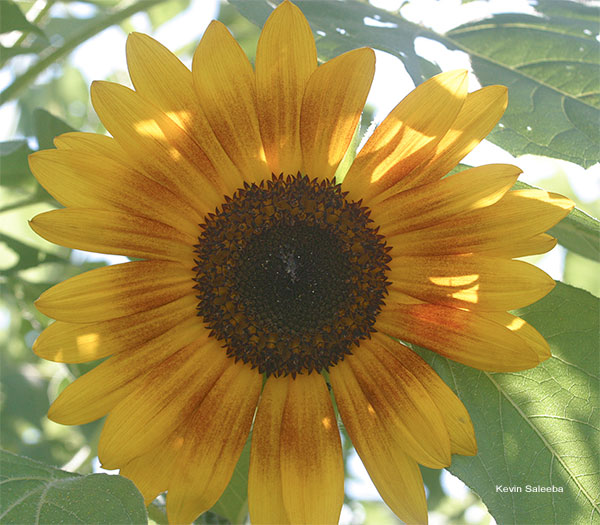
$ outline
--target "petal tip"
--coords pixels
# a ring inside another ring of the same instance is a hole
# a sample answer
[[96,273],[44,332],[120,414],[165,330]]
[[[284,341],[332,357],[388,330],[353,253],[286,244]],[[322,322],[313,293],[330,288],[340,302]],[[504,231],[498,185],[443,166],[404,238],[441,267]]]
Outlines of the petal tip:
[[56,404],[56,400],[49,408],[47,415],[48,419],[56,423],[63,424],[67,424],[64,419],[60,417],[60,411],[57,407]]
[[463,442],[462,446],[460,451],[456,451],[461,455],[468,456],[476,456],[478,452],[478,445],[474,433],[469,436],[468,442]]
[[534,350],[538,358],[538,364],[542,363],[546,361],[552,357],[551,349],[549,343],[544,339],[542,339],[543,343],[540,345],[536,345],[536,348]]
[[48,150],[39,150],[28,155],[28,164],[30,169],[34,176],[36,176],[36,172],[38,166],[39,168],[39,163],[42,159],[39,157],[43,157],[39,154],[41,153]]

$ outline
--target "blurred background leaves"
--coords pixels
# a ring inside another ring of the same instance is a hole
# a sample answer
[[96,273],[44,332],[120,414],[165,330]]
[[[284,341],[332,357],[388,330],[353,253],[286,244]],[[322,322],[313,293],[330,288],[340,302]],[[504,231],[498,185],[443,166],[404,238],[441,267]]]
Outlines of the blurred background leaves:
[[[495,518],[502,523],[562,523],[587,516],[592,523],[600,522],[597,469],[598,445],[598,321],[596,296],[600,293],[600,243],[597,217],[600,213],[598,160],[600,91],[598,27],[600,11],[590,3],[564,0],[539,0],[533,5],[524,1],[500,8],[492,1],[426,0],[333,1],[297,0],[315,32],[320,59],[328,59],[347,50],[367,45],[390,54],[378,54],[379,71],[396,71],[382,82],[386,89],[372,92],[360,130],[366,134],[410,88],[440,71],[471,64],[474,81],[484,85],[499,83],[509,86],[510,105],[500,124],[488,139],[505,150],[486,148],[484,162],[510,161],[524,168],[526,182],[570,196],[580,207],[551,231],[563,247],[533,262],[553,271],[553,277],[592,293],[561,285],[549,296],[521,313],[550,340],[555,357],[540,367],[520,374],[482,375],[418,349],[461,396],[472,415],[482,452],[475,458],[455,458],[451,470],[483,498],[483,502],[448,473],[423,468],[432,523],[490,523]],[[57,426],[45,417],[49,405],[66,385],[95,364],[67,365],[45,362],[35,357],[30,346],[50,321],[33,307],[33,301],[48,287],[71,276],[121,259],[95,256],[52,245],[33,234],[26,223],[35,214],[59,206],[33,179],[26,160],[29,152],[52,147],[55,135],[74,130],[105,133],[89,102],[89,83],[97,77],[130,85],[125,69],[124,42],[127,33],[136,30],[154,35],[188,63],[209,19],[216,16],[227,25],[253,61],[260,27],[274,4],[265,0],[41,0],[0,0],[0,123],[0,258],[1,430],[2,458],[1,477],[72,479],[73,475],[16,458],[10,452],[86,476],[99,470],[96,447],[102,421],[76,427]],[[343,438],[348,477],[342,523],[396,524],[397,520],[375,494],[347,438]],[[199,518],[198,523],[242,523],[246,518],[247,446],[225,495],[210,512]],[[2,484],[0,517],[7,523],[30,522],[17,500],[34,502],[40,485],[28,481],[24,485]],[[563,483],[567,493],[535,499],[497,494],[494,485],[504,480],[520,483]],[[135,524],[147,518],[133,488],[131,517],[111,521]],[[165,524],[164,500],[159,498],[148,510],[149,520]],[[509,158],[527,154],[544,155],[567,163],[536,157]],[[60,486],[53,493],[58,499],[67,497]],[[128,483],[117,476],[111,484]]]

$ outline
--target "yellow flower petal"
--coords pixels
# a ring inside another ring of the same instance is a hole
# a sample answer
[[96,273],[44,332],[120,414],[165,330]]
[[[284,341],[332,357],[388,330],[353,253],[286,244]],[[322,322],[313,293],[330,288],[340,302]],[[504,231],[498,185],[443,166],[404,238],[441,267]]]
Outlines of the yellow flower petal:
[[392,336],[430,349],[445,357],[477,369],[501,372],[517,371],[535,367],[539,362],[538,356],[524,341],[505,326],[472,312],[431,304],[406,305],[402,304],[392,304],[388,302],[379,315],[375,325],[378,330]]
[[487,136],[501,118],[508,104],[508,89],[503,86],[488,86],[467,95],[465,102],[455,121],[438,145],[433,155],[419,166],[414,169],[410,176],[404,178],[398,186],[403,188],[415,187],[441,178],[452,169],[476,146]]
[[557,239],[545,233],[539,234],[529,238],[517,239],[509,245],[502,245],[496,248],[482,249],[477,250],[481,255],[490,256],[497,256],[507,258],[515,258],[546,253],[554,248],[557,243]]
[[305,173],[312,177],[325,178],[332,178],[340,162],[344,156],[354,136],[372,81],[375,69],[375,54],[370,48],[361,48],[336,57],[320,66],[311,76],[307,86],[302,105],[300,131]]
[[314,39],[310,28],[306,19],[298,8],[286,0],[273,11],[265,23],[259,39],[256,57],[256,82],[258,114],[262,139],[270,170],[275,174],[295,174],[302,169],[302,155],[299,135],[302,98],[308,79],[317,66],[317,57]]
[[116,353],[133,350],[177,325],[193,318],[199,324],[195,313],[196,299],[192,293],[157,308],[146,310],[130,316],[121,317],[100,323],[73,324],[57,321],[44,330],[33,344],[33,350],[38,356],[55,362],[80,363],[100,359]]
[[248,436],[262,385],[262,375],[241,362],[234,364],[232,360],[228,360],[229,367],[221,376],[201,403],[189,421],[182,426],[183,445],[174,470],[177,474],[169,483],[167,499],[167,514],[170,523],[190,523],[200,514],[214,505],[227,486]]
[[433,154],[438,143],[442,139],[457,117],[467,95],[467,71],[459,70],[440,74],[421,84],[398,104],[378,127],[358,154],[343,182],[344,187],[356,201],[362,197],[366,205],[370,205],[372,199],[389,188],[393,188],[398,181]]
[[393,288],[424,301],[437,304],[480,311],[504,311],[529,305],[543,297],[553,289],[555,282],[545,272],[528,263],[497,258],[485,257],[478,255],[452,255],[448,256],[416,256],[394,257],[390,263],[391,271],[389,275]]
[[251,522],[256,525],[282,525],[290,523],[283,501],[280,450],[280,444],[282,421],[283,414],[290,384],[289,378],[272,376],[267,379],[260,401],[253,428],[248,483],[248,503]]
[[182,440],[176,432],[171,435],[159,445],[149,452],[137,457],[121,467],[120,474],[132,480],[144,497],[145,504],[148,505],[161,493],[167,490],[169,481],[173,475],[173,471],[175,462],[182,445]]
[[62,424],[73,425],[88,423],[104,416],[123,399],[137,388],[146,373],[178,350],[194,342],[199,352],[208,338],[208,332],[197,318],[192,318],[179,324],[134,350],[120,353],[103,362],[95,368],[77,379],[63,391],[50,408],[48,417],[53,420]]
[[96,269],[61,282],[43,293],[35,304],[39,311],[52,318],[73,323],[88,323],[108,320],[153,309],[193,292],[193,272],[179,264],[166,261],[142,261],[110,266]]
[[146,177],[141,173],[110,158],[95,154],[73,150],[43,150],[29,156],[29,165],[36,178],[49,193],[65,206],[84,208],[116,210],[156,220],[197,237],[197,225],[203,219],[194,209],[188,206],[165,187]]
[[224,181],[229,192],[234,191],[244,183],[242,176],[226,154],[214,133],[203,112],[197,95],[194,89],[192,74],[173,53],[149,36],[139,33],[131,33],[127,41],[127,63],[132,82],[137,92],[159,108],[189,135],[208,157],[218,173],[219,178]]
[[79,208],[66,208],[43,213],[36,216],[30,221],[31,228],[39,235],[51,242],[72,248],[88,251],[122,255],[140,258],[153,258],[177,261],[193,261],[193,244],[197,241],[192,237],[162,223],[120,212]]
[[532,237],[549,229],[567,215],[574,205],[570,200],[560,195],[540,190],[519,190],[510,192],[494,205],[472,211],[446,221],[418,230],[388,236],[388,242],[393,248],[390,255],[445,255],[477,252],[487,250],[509,248],[515,242]]
[[439,410],[448,431],[452,454],[473,455],[477,454],[477,446],[473,426],[467,410],[461,401],[427,363],[420,358],[415,352],[403,345],[380,333],[375,333],[373,337],[385,351],[381,353],[388,359],[394,359],[413,374],[423,386]]
[[134,91],[118,84],[95,81],[91,88],[91,99],[97,113],[105,127],[148,176],[172,191],[183,201],[195,208],[203,215],[220,204],[224,193],[228,191],[227,185],[219,177],[206,155],[188,134],[163,112]]
[[288,375],[289,387],[281,424],[280,451],[282,490],[284,504],[291,523],[314,524],[338,524],[344,493],[344,474],[341,445],[338,427],[326,384],[322,376],[316,372],[306,375],[297,375],[294,380]]
[[267,165],[261,139],[256,104],[256,92],[254,72],[244,52],[223,24],[214,20],[206,30],[193,58],[192,70],[195,88],[203,110],[216,136],[224,149],[247,181],[256,182],[269,177],[270,171]]
[[84,154],[97,155],[107,158],[136,170],[136,163],[125,151],[114,138],[108,136],[85,132],[69,132],[55,137],[54,142],[55,146],[60,150],[72,151]]
[[395,194],[376,204],[372,209],[371,217],[381,228],[381,232],[388,237],[400,233],[432,226],[461,214],[489,206],[498,202],[515,183],[522,170],[512,165],[496,164],[468,169],[447,178]]
[[230,363],[220,343],[214,339],[209,339],[200,349],[194,342],[175,353],[158,365],[152,368],[139,384],[137,389],[120,402],[108,415],[98,445],[98,455],[104,467],[112,469],[125,464],[159,444],[170,431],[189,419],[212,388]]
[[432,468],[442,468],[450,465],[450,444],[448,432],[438,409],[423,386],[411,372],[392,359],[386,357],[386,352],[380,341],[374,339],[361,345],[352,355],[346,358],[361,389],[377,413],[382,424],[388,428],[389,432],[398,436],[398,445],[417,462]]
[[348,362],[344,361],[336,365],[329,373],[337,405],[344,424],[353,443],[381,497],[397,516],[407,523],[427,523],[427,506],[421,472],[415,460],[404,452],[398,445],[398,440],[382,420],[368,398],[365,395]]

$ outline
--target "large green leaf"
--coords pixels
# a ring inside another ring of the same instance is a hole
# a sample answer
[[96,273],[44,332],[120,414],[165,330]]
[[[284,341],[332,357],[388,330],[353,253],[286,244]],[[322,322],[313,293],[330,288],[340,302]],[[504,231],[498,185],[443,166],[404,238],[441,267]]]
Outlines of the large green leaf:
[[[505,14],[462,26],[443,35],[407,21],[400,16],[358,1],[316,2],[309,0],[296,0],[296,4],[301,8],[317,35],[320,56],[327,58],[352,48],[368,46],[386,51],[400,58],[416,85],[435,73],[435,67],[416,55],[413,42],[419,36],[439,41],[451,49],[463,51],[470,55],[474,71],[483,85],[502,84],[509,86],[510,105],[500,125],[487,137],[514,155],[537,154],[564,159],[588,167],[600,161],[600,132],[598,126],[600,119],[600,77],[597,73],[597,64],[600,57],[600,44],[595,37],[599,20],[598,9],[564,0],[540,0],[536,7],[544,16]],[[258,25],[262,25],[272,8],[265,0],[230,0],[242,14]]]
[[[479,451],[475,457],[454,456],[450,470],[479,494],[498,523],[534,523],[555,524],[578,523],[600,523],[600,480],[598,476],[600,451],[598,372],[599,314],[598,299],[582,290],[559,283],[547,297],[517,313],[541,332],[551,346],[553,357],[532,370],[513,373],[489,373],[475,370],[421,349],[417,350],[456,392],[466,406],[473,420]],[[528,488],[548,487],[549,492],[528,492]]]
[[0,520],[5,524],[77,523],[118,524],[147,524],[147,515],[142,497],[131,481],[123,477],[103,474],[95,474],[84,476],[64,471],[0,449]]
[[445,43],[469,53],[474,71],[483,85],[500,83],[509,86],[509,106],[502,120],[502,127],[498,128],[487,138],[515,155],[535,154],[564,159],[588,167],[600,161],[600,151],[598,147],[600,140],[600,77],[598,73],[598,62],[600,58],[600,44],[595,37],[600,19],[600,12],[595,8],[568,1],[539,0],[536,8],[546,16],[518,14],[497,15],[490,19],[462,26],[446,34]]

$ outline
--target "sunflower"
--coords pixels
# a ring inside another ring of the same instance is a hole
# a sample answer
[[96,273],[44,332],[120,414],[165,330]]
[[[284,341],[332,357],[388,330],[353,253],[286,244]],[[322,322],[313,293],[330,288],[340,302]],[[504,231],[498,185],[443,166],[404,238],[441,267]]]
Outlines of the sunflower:
[[319,66],[310,26],[298,8],[286,0],[274,10],[261,31],[254,68],[225,26],[215,21],[208,27],[194,55],[191,73],[174,55],[148,36],[133,33],[127,41],[127,59],[134,90],[109,82],[94,82],[91,91],[94,108],[111,136],[75,132],[56,137],[57,149],[34,153],[29,161],[36,178],[65,208],[36,215],[30,226],[46,240],[71,248],[129,256],[137,260],[86,272],[45,291],[35,305],[56,321],[39,336],[33,348],[40,357],[69,364],[105,359],[66,388],[50,408],[49,418],[66,425],[82,424],[107,416],[97,451],[102,465],[132,479],[149,503],[166,490],[169,522],[188,523],[215,504],[226,487],[250,432],[249,510],[252,523],[337,523],[344,497],[344,473],[337,413],[383,499],[399,517],[408,522],[426,522],[427,508],[419,464],[438,469],[450,465],[451,454],[476,455],[475,434],[466,408],[427,364],[401,341],[419,345],[476,369],[504,372],[531,368],[551,356],[548,345],[533,327],[507,312],[538,300],[552,289],[554,281],[536,267],[513,258],[549,251],[556,241],[544,232],[566,215],[573,205],[566,198],[539,190],[510,191],[521,170],[511,165],[486,165],[445,176],[497,123],[507,104],[507,89],[493,85],[468,94],[466,71],[443,72],[420,85],[396,106],[363,146],[340,183],[338,169],[352,142],[374,73],[374,52],[367,48],[350,51]]

